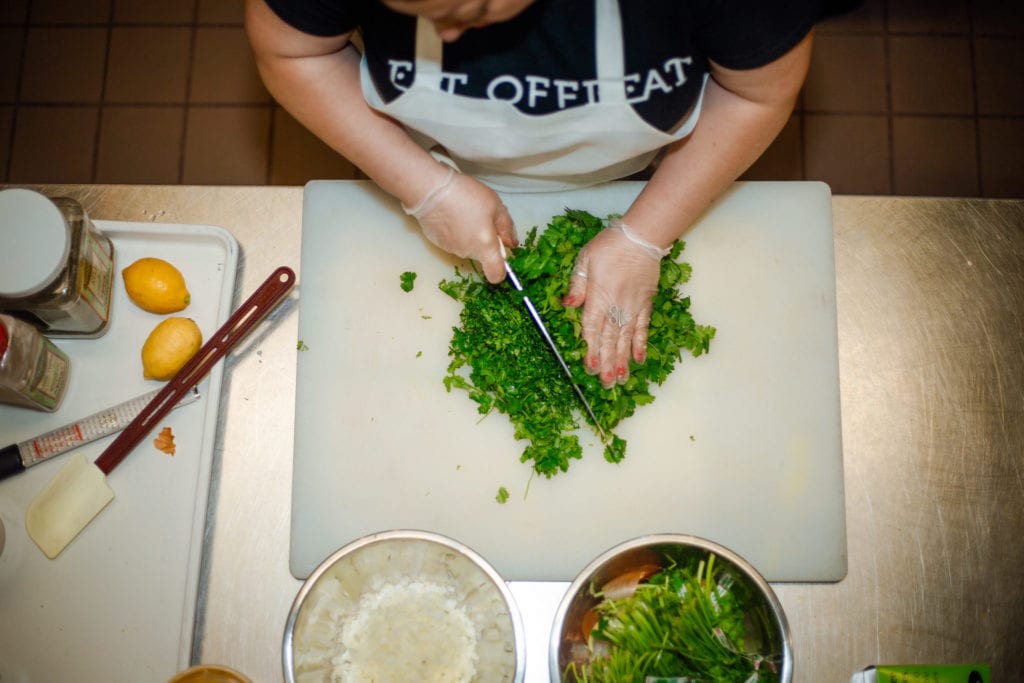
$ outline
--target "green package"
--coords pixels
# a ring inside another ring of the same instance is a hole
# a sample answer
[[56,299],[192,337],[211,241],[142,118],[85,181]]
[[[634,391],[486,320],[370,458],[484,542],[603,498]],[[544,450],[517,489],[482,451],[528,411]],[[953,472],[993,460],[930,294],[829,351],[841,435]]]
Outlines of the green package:
[[875,670],[877,683],[991,683],[990,671],[988,665],[935,665],[933,666],[878,666]]

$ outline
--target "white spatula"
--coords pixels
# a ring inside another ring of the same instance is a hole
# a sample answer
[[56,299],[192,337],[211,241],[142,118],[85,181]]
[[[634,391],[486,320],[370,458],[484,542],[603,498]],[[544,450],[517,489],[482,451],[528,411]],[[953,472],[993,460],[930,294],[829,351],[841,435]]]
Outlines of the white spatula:
[[252,294],[129,424],[92,464],[80,455],[74,455],[30,504],[26,512],[26,527],[30,537],[51,560],[60,554],[64,549],[115,496],[107,482],[106,477],[180,400],[188,392],[203,379],[216,363],[273,309],[290,290],[295,281],[295,274],[290,268],[280,267]]

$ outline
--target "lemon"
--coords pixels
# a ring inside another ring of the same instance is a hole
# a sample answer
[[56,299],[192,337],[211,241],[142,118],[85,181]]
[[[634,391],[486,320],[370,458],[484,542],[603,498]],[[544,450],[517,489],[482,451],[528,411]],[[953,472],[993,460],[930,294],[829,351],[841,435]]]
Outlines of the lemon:
[[163,314],[178,312],[184,309],[190,302],[190,295],[183,276],[176,267],[164,260],[157,258],[148,257],[139,259],[121,271],[127,294],[132,301],[141,308],[152,313]]
[[192,319],[183,317],[172,317],[164,320],[155,327],[144,342],[141,352],[144,378],[163,381],[171,379],[200,348],[202,344],[202,334],[198,326]]

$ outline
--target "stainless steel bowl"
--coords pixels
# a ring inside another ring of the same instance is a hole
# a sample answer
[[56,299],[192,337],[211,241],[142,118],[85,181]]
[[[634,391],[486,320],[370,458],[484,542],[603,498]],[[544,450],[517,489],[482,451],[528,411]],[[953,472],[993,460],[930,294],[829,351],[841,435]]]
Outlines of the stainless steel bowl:
[[[435,533],[411,530],[393,530],[363,537],[339,549],[323,561],[303,583],[293,603],[286,622],[283,643],[283,666],[286,683],[297,683],[297,670],[304,646],[308,651],[323,645],[326,636],[334,636],[343,626],[343,619],[335,615],[327,628],[321,616],[340,600],[339,587],[342,583],[346,604],[357,602],[367,593],[384,584],[400,585],[404,582],[426,582],[443,587],[474,607],[466,610],[477,632],[488,636],[477,640],[477,656],[501,658],[501,668],[512,671],[511,677],[503,679],[515,683],[522,683],[525,675],[525,633],[522,619],[510,590],[502,578],[487,561],[470,548],[450,538]],[[499,678],[490,676],[484,681],[479,666],[473,682],[492,683]]]
[[586,649],[582,625],[584,617],[599,601],[595,593],[610,580],[652,563],[664,567],[673,563],[682,564],[696,557],[704,558],[714,553],[716,566],[724,566],[750,595],[749,604],[745,605],[747,618],[745,650],[773,659],[779,683],[790,683],[792,679],[793,659],[790,630],[782,607],[767,581],[743,558],[719,544],[694,536],[679,534],[656,534],[633,539],[610,549],[595,559],[574,579],[560,603],[555,615],[549,643],[549,675],[553,683],[571,683],[576,677],[564,675],[570,663],[581,660]]

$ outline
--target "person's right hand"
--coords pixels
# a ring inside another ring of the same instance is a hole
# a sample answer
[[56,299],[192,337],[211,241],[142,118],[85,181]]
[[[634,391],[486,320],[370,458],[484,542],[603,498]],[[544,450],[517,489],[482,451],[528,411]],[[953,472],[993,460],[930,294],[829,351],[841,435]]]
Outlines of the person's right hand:
[[426,237],[436,246],[460,258],[470,258],[480,263],[485,277],[491,283],[501,282],[507,276],[500,244],[512,247],[517,245],[514,225],[507,209],[494,190],[475,179],[457,172],[453,170],[414,207],[405,209],[407,213],[416,217]]

